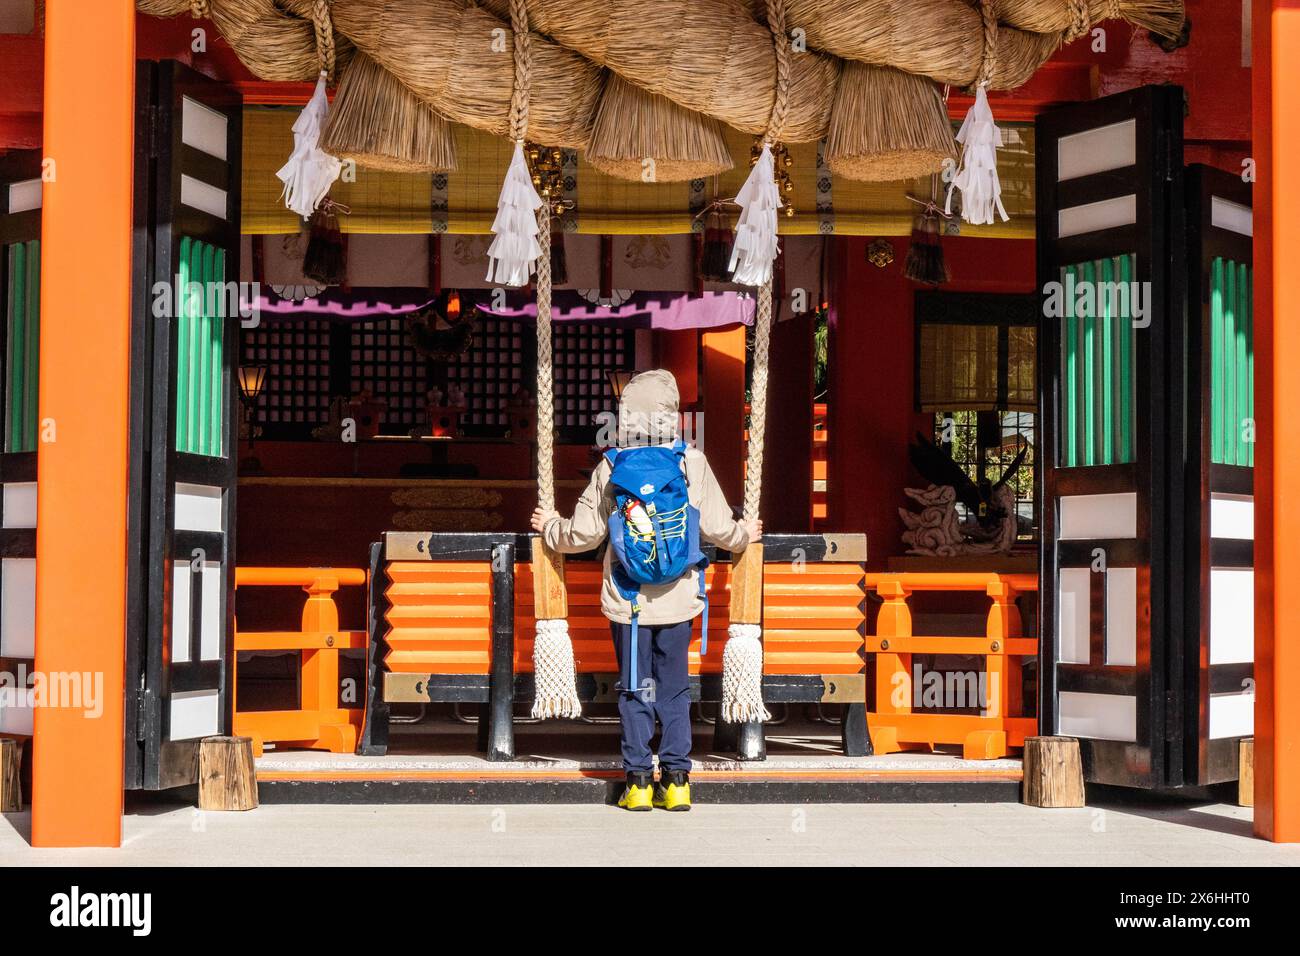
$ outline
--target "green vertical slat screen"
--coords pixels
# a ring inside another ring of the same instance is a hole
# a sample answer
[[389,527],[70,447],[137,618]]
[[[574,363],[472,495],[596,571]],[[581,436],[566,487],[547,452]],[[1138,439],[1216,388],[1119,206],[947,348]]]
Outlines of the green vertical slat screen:
[[8,293],[6,306],[7,344],[5,357],[6,385],[4,397],[4,449],[8,454],[36,451],[39,366],[40,295],[41,243],[37,240],[8,246]]
[[1250,467],[1254,464],[1253,422],[1254,418],[1253,291],[1251,266],[1217,257],[1211,264],[1209,412],[1210,416],[1210,456],[1213,463]]
[[178,451],[215,457],[223,455],[224,371],[222,302],[224,302],[225,252],[204,242],[184,237],[180,242],[178,275],[181,289],[176,346],[176,447]]
[[[1134,460],[1134,368],[1135,336],[1132,299],[1135,256],[1128,255],[1070,265],[1062,270],[1066,309],[1063,324],[1061,364],[1061,406],[1059,428],[1059,451],[1061,468],[1120,464]],[[1080,302],[1080,290],[1089,290],[1089,297]]]

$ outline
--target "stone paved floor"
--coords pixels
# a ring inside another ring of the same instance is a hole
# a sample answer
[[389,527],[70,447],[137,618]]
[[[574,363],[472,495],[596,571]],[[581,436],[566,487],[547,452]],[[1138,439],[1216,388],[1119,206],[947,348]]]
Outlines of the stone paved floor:
[[606,806],[266,806],[248,813],[201,813],[188,807],[143,806],[127,811],[121,850],[33,850],[27,841],[30,824],[28,813],[5,815],[0,825],[0,865],[313,865],[460,865],[607,864],[611,858],[666,858],[685,865],[1019,865],[1115,866],[1300,865],[1300,846],[1276,846],[1250,837],[1250,810],[1214,804],[1105,805],[1076,810],[1038,810],[1015,804],[907,804],[903,805],[697,806],[690,814],[630,814]]

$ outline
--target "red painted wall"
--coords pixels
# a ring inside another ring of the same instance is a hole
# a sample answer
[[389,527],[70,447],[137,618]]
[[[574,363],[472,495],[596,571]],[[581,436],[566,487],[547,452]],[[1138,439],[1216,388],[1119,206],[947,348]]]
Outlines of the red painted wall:
[[[867,533],[871,568],[883,568],[888,557],[905,553],[900,540],[903,527],[896,510],[905,503],[902,489],[919,481],[908,465],[907,444],[917,430],[930,434],[931,416],[915,412],[913,302],[919,285],[904,278],[902,271],[910,242],[904,239],[893,240],[896,260],[882,270],[866,262],[867,238],[837,238],[832,245],[831,326],[829,395],[828,530]],[[1028,293],[1036,287],[1033,240],[986,240],[955,238],[943,241],[953,279],[943,289],[955,292]]]

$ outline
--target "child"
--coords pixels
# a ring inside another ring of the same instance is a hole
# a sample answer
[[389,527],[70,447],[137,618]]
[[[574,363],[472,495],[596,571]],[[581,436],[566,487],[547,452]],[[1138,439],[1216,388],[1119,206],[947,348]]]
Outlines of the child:
[[[640,590],[635,669],[642,677],[633,688],[620,681],[619,708],[622,732],[622,754],[627,783],[618,805],[629,810],[651,810],[651,804],[672,810],[688,810],[691,737],[688,654],[693,619],[704,611],[698,568],[690,568],[678,579],[661,584],[642,584]],[[679,435],[679,394],[674,377],[663,369],[636,374],[623,390],[619,410],[619,448],[676,447]],[[609,534],[609,520],[616,506],[609,459],[601,459],[570,520],[540,509],[532,515],[532,527],[542,534],[548,547],[560,553],[582,553],[598,547]],[[687,447],[680,460],[687,479],[689,503],[699,512],[699,538],[735,554],[761,538],[761,521],[737,522],[702,451]],[[602,612],[609,619],[621,674],[626,672],[632,644],[632,605],[616,581],[609,547],[604,557]],[[653,785],[650,743],[657,718],[663,730],[659,750],[661,777],[658,787]]]

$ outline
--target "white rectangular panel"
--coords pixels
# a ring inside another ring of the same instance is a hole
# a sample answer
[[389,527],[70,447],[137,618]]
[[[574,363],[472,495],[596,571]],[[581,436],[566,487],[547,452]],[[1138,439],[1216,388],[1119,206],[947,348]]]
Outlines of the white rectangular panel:
[[1085,664],[1090,663],[1090,589],[1092,572],[1087,568],[1064,568],[1059,571],[1060,585],[1058,595],[1058,662]]
[[36,561],[30,558],[5,558],[0,563],[0,657],[33,658],[35,649],[34,615],[35,601]]
[[228,126],[227,118],[224,114],[210,108],[188,97],[183,97],[182,110],[182,142],[222,161],[227,160]]
[[175,692],[170,695],[170,740],[183,740],[210,736],[219,733],[220,698],[217,689],[186,692]]
[[1254,657],[1254,571],[1247,569],[1211,568],[1210,573],[1210,665],[1253,662]]
[[1214,227],[1224,229],[1248,237],[1253,237],[1253,211],[1250,207],[1216,196],[1211,196],[1211,222]]
[[227,219],[227,192],[221,189],[187,175],[181,175],[181,203],[223,220]]
[[1115,493],[1098,495],[1066,496],[1059,499],[1058,537],[1062,540],[1129,539],[1137,537],[1137,493]]
[[37,482],[17,482],[5,484],[3,490],[3,527],[7,529],[30,529],[36,527],[37,515]]
[[1209,725],[1208,734],[1211,739],[1217,739],[1240,736],[1245,737],[1253,735],[1253,725],[1255,698],[1254,693],[1232,693],[1228,694],[1211,695],[1209,703]]
[[1116,666],[1132,666],[1136,664],[1137,620],[1137,569],[1131,567],[1109,568],[1106,573],[1106,664]]
[[205,562],[202,569],[202,592],[200,650],[201,659],[206,661],[220,659],[222,640],[224,630],[222,612],[222,568],[219,562]]
[[1058,238],[1065,238],[1135,224],[1137,210],[1135,193],[1128,195],[1063,209],[1058,212]]
[[179,561],[173,563],[172,615],[172,648],[171,659],[173,663],[186,662],[190,661],[191,604],[192,576],[189,562]]
[[174,515],[175,530],[211,532],[220,533],[224,531],[222,511],[223,491],[220,487],[183,483],[176,483],[175,488]]
[[1129,119],[1124,121],[1065,136],[1058,140],[1057,153],[1058,181],[1064,181],[1098,173],[1133,166],[1136,162],[1136,119]]
[[32,688],[18,687],[11,683],[0,688],[0,733],[30,736],[33,732]]
[[1070,692],[1062,692],[1058,694],[1059,734],[1066,736],[1134,742],[1136,738],[1136,698],[1131,696]]
[[1254,540],[1254,514],[1253,497],[1223,494],[1212,494],[1210,504],[1210,538],[1246,540]]
[[10,215],[35,210],[42,208],[42,180],[38,178],[10,184],[8,191],[8,206]]

